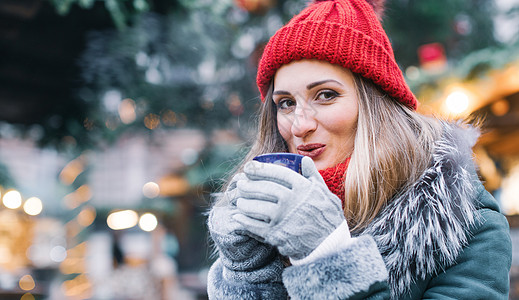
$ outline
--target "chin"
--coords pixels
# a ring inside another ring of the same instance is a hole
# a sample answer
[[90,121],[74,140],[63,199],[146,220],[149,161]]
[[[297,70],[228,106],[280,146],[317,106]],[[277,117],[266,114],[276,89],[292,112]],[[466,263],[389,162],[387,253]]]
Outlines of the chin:
[[332,163],[322,162],[315,162],[314,160],[315,167],[316,165],[317,170],[323,170],[333,166],[333,164]]

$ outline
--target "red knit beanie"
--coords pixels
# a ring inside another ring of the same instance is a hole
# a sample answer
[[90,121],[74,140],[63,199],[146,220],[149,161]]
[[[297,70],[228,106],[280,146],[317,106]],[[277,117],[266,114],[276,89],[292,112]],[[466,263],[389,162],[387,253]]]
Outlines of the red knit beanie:
[[293,18],[273,35],[266,46],[258,66],[257,83],[263,102],[272,79],[276,72],[282,65],[301,59],[315,59],[322,60],[345,67],[353,72],[371,80],[389,95],[412,109],[417,109],[417,100],[406,83],[396,62],[390,42],[372,6],[365,0],[316,0]]

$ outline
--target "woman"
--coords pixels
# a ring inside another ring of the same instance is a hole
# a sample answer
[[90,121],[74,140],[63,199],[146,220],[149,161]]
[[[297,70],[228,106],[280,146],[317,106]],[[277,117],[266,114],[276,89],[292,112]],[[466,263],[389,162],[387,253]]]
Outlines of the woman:
[[[315,1],[275,34],[266,47],[259,65],[257,82],[263,101],[258,137],[250,152],[212,209],[207,222],[220,257],[209,270],[208,293],[211,299],[407,299],[508,299],[508,277],[511,261],[511,245],[507,222],[496,202],[479,181],[471,157],[471,148],[479,135],[476,128],[460,123],[450,123],[416,113],[417,101],[405,82],[393,57],[392,49],[372,7],[366,0],[338,0],[334,1]],[[304,155],[301,175],[281,166],[252,161],[253,156],[272,152],[290,152]]]

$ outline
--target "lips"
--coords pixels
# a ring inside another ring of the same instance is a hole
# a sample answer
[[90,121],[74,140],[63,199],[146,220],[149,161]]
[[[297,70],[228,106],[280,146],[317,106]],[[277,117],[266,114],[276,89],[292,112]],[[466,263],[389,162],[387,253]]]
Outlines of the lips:
[[313,143],[311,144],[305,144],[298,146],[297,147],[298,154],[311,157],[312,158],[314,158],[320,155],[325,149],[326,145],[324,144],[317,143]]

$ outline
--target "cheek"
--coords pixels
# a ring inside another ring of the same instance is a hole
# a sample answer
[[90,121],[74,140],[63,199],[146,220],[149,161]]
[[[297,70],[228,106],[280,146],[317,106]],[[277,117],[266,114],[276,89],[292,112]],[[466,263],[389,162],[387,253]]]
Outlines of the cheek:
[[344,142],[351,142],[353,136],[355,136],[357,124],[357,118],[356,114],[343,114],[339,115],[335,114],[327,118],[326,122],[330,131],[335,137],[346,140]]

